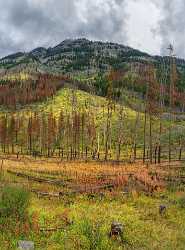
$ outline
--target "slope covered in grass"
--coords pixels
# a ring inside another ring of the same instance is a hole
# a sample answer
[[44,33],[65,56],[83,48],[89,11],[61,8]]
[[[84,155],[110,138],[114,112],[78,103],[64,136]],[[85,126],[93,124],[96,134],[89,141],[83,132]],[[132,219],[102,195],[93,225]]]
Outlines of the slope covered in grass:
[[[67,112],[71,112],[72,108],[73,96],[75,96],[75,108],[79,111],[90,109],[94,112],[102,113],[100,112],[106,111],[107,102],[106,98],[87,93],[88,92],[77,90],[73,90],[69,88],[66,88],[59,90],[56,95],[52,98],[50,98],[46,101],[41,103],[36,103],[22,107],[17,112],[21,113],[35,111],[48,112],[52,110],[57,117],[62,109],[66,111]],[[125,110],[128,114],[128,115],[134,117],[136,112],[130,108],[125,108]]]
[[[9,112],[14,112],[16,116],[27,118],[34,114],[35,111],[39,117],[52,113],[57,118],[59,118],[61,111],[65,117],[72,115],[73,111],[85,113],[87,120],[91,118],[94,122],[96,131],[96,137],[95,141],[97,144],[99,139],[100,141],[101,151],[104,152],[107,127],[107,121],[108,101],[106,98],[98,96],[79,90],[73,90],[69,88],[60,89],[55,96],[43,102],[39,102],[22,107],[15,111],[7,110],[2,107],[1,110],[1,114],[6,114]],[[120,134],[122,138],[122,152],[127,159],[130,155],[130,150],[133,150],[133,146],[136,142],[141,157],[143,147],[144,135],[144,130],[145,116],[142,110],[138,109],[134,110],[132,107],[145,104],[141,100],[133,97],[131,99],[126,91],[121,94],[126,97],[124,99],[129,99],[129,103],[122,104],[117,102],[112,103],[111,128],[110,127],[111,141],[109,144],[116,150]],[[152,138],[153,150],[159,142],[160,130],[160,123],[158,117],[152,117]],[[184,122],[174,122],[171,130],[172,134],[172,140],[174,140],[176,144],[179,143],[179,138],[184,134]],[[166,120],[162,120],[161,142],[166,145],[162,148],[166,151],[167,156],[169,135],[168,134],[169,122]],[[149,115],[147,115],[146,128],[146,147],[149,148],[150,126],[150,122]]]

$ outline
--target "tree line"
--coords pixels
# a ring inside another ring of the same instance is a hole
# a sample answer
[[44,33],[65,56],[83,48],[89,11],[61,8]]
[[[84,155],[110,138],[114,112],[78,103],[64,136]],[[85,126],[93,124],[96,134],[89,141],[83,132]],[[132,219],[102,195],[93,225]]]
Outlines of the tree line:
[[17,106],[30,104],[34,102],[41,101],[43,101],[50,97],[53,97],[59,89],[63,87],[65,82],[69,79],[63,76],[55,76],[47,74],[37,74],[36,76],[32,75],[30,79],[24,80],[1,80],[0,83],[0,105],[3,105],[12,108],[16,109],[18,107]]
[[[101,114],[102,118],[98,121],[98,115],[86,102],[80,110],[79,107],[75,89],[71,88],[71,108],[68,110],[61,109],[59,117],[55,113],[55,109],[48,112],[37,111],[26,114],[12,113],[1,115],[0,120],[0,146],[3,153],[42,155],[50,157],[55,156],[70,159],[79,159],[83,158],[102,159],[106,160],[113,159],[119,161],[125,159],[133,161],[139,158],[144,162],[147,160],[151,162],[160,163],[161,159],[165,159],[171,161],[174,157],[172,152],[176,152],[176,158],[181,159],[183,154],[184,142],[181,131],[176,133],[175,112],[178,102],[184,106],[184,98],[179,98],[180,94],[176,86],[178,75],[174,59],[170,63],[170,77],[164,81],[164,76],[158,79],[156,67],[151,64],[140,64],[135,67],[130,77],[127,75],[128,81],[130,81],[130,92],[135,92],[134,86],[142,83],[145,88],[143,102],[144,110],[136,110],[132,119],[128,114],[128,109],[122,102],[122,96],[126,87],[121,84],[123,75],[119,70],[111,70],[106,76],[105,86],[106,98]],[[23,91],[26,91],[21,98],[19,103],[26,104],[35,100],[41,100],[47,97],[54,95],[58,88],[62,86],[64,78],[45,75],[40,75],[36,80],[37,84],[28,85],[23,82]],[[10,99],[15,95],[18,99],[19,93],[14,92]],[[74,82],[74,86],[82,86]],[[166,112],[169,117],[164,119]],[[6,86],[6,82],[0,86]],[[12,81],[12,87],[14,90],[14,85]],[[25,94],[29,92],[30,97]]]

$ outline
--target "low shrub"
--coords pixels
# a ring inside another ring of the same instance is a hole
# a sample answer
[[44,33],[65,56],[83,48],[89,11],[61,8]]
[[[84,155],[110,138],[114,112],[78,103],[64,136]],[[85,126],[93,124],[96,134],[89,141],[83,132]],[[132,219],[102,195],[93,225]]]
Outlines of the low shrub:
[[83,235],[83,237],[85,237],[88,243],[88,249],[91,250],[100,250],[98,249],[104,250],[108,249],[109,245],[107,239],[108,238],[106,234],[105,236],[100,225],[96,225],[94,224],[89,220],[85,218],[79,223],[78,227],[78,231],[77,229],[79,235]]
[[0,212],[2,217],[15,217],[20,219],[25,217],[27,208],[29,203],[29,192],[28,192],[22,188],[18,187],[12,187],[8,186],[3,188],[0,203]]
[[181,208],[185,208],[185,196],[182,197],[178,199],[178,204]]

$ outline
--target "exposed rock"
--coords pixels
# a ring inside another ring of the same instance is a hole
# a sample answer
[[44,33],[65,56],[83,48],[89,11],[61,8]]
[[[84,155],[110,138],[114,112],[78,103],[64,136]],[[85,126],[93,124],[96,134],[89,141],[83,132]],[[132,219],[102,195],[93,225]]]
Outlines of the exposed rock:
[[160,215],[165,214],[167,209],[166,205],[160,205],[159,208],[159,213]]
[[18,249],[21,250],[34,250],[35,249],[34,246],[34,242],[30,241],[19,241],[18,244]]
[[123,224],[118,222],[113,222],[111,225],[110,237],[115,236],[120,236],[122,239],[123,235]]

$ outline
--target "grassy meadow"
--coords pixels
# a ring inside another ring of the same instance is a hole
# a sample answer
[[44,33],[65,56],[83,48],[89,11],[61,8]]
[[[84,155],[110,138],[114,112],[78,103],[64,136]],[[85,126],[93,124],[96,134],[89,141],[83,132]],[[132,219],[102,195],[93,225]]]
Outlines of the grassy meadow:
[[[43,159],[37,160],[26,157],[17,160],[12,156],[2,162],[1,167],[1,194],[6,193],[8,189],[10,199],[14,207],[12,208],[8,202],[0,201],[1,220],[0,227],[0,249],[4,250],[17,249],[17,244],[18,240],[32,240],[35,244],[35,249],[40,250],[74,250],[78,249],[91,250],[109,249],[115,250],[119,249],[156,250],[176,250],[184,249],[185,243],[185,194],[183,186],[181,186],[157,180],[155,182],[160,188],[160,192],[150,193],[134,182],[128,184],[128,175],[132,174],[137,177],[141,182],[143,177],[146,185],[154,185],[150,174],[156,171],[154,166],[148,167],[139,163],[131,165],[108,165],[100,163],[64,162]],[[123,240],[117,237],[109,238],[111,224],[114,220],[123,224]],[[172,167],[165,166],[158,166],[157,173],[161,176],[170,174],[176,177],[177,170]],[[47,183],[27,178],[30,176],[36,178],[41,178],[45,180],[61,180],[61,185],[55,182]],[[115,187],[101,190],[93,188],[107,184],[113,183]],[[159,214],[159,206],[164,204],[167,208],[164,214]],[[10,214],[3,213],[3,206],[9,208]],[[27,177],[18,176],[14,173],[24,173]],[[19,204],[25,204],[25,211],[22,210]],[[26,196],[27,191],[27,199],[24,203],[22,197]]]

